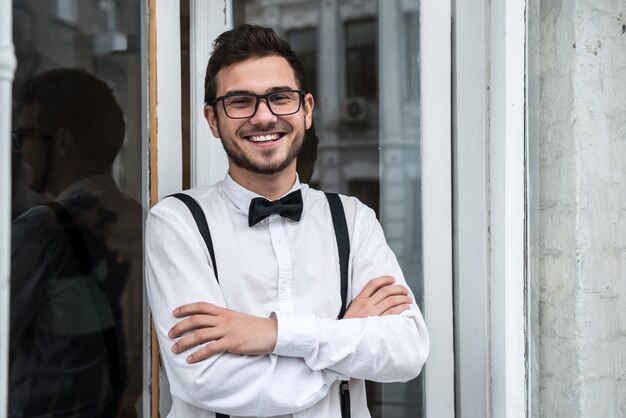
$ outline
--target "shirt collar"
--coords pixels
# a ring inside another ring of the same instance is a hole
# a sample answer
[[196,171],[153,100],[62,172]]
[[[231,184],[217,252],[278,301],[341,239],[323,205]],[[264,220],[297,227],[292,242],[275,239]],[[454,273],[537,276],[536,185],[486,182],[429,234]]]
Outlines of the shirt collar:
[[[249,209],[251,200],[254,198],[263,196],[249,190],[234,181],[228,173],[225,176],[223,183],[223,190],[226,195],[241,212],[248,216]],[[303,196],[303,201],[307,193],[308,188],[306,184],[300,183],[298,175],[296,173],[296,178],[294,183],[290,190],[282,196],[278,197],[280,198],[296,190],[301,189]]]

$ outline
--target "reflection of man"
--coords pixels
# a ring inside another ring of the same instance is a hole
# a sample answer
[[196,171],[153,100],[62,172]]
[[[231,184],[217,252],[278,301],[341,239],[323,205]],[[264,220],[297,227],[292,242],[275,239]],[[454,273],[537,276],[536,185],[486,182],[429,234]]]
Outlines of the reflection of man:
[[[343,417],[341,403],[348,405],[340,393],[341,380],[348,380],[352,417],[368,417],[364,379],[386,382],[410,380],[419,374],[428,352],[428,336],[421,314],[409,294],[401,270],[385,239],[373,211],[353,198],[341,196],[352,250],[349,259],[349,297],[352,302],[343,320],[337,320],[341,305],[339,256],[327,196],[300,183],[295,166],[307,129],[312,125],[313,96],[305,91],[302,67],[291,48],[270,29],[245,25],[222,34],[215,42],[215,48],[208,65],[205,86],[205,114],[214,135],[220,137],[228,156],[229,171],[224,180],[211,187],[199,187],[188,191],[204,209],[214,243],[218,282],[210,256],[188,209],[174,197],[163,200],[150,213],[146,229],[147,275],[149,296],[173,398],[172,417],[212,417],[214,412],[239,416]],[[255,214],[258,205],[273,208],[262,217]]]
[[123,142],[125,131],[123,114],[110,89],[106,84],[82,70],[58,69],[43,73],[25,83],[20,93],[19,101],[23,108],[17,129],[13,133],[13,146],[27,167],[29,185],[33,191],[50,193],[56,197],[55,201],[35,206],[16,218],[12,226],[10,376],[9,417],[77,417],[134,416],[134,406],[141,390],[141,335],[140,330],[141,312],[141,208],[137,203],[120,192],[110,174],[112,164]]

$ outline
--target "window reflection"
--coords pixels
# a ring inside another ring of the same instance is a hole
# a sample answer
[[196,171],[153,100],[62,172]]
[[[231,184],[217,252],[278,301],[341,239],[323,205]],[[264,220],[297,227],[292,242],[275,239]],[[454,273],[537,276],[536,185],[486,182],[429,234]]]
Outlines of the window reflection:
[[[396,254],[408,282],[422,307],[421,220],[421,168],[419,78],[419,0],[373,0],[312,2],[299,0],[233,0],[235,24],[250,23],[271,27],[290,42],[303,64],[310,92],[314,94],[316,103],[314,114],[315,131],[307,133],[303,151],[298,160],[298,172],[301,179],[313,187],[355,196],[375,210],[384,230],[388,242]],[[367,382],[368,404],[372,417],[423,417],[423,375],[405,384],[382,384]]]
[[142,370],[142,207],[138,202],[141,195],[140,65],[138,48],[139,2],[58,0],[44,3],[24,0],[14,2],[14,39],[18,64],[14,86],[14,132],[12,213],[9,399],[9,417],[141,417]]

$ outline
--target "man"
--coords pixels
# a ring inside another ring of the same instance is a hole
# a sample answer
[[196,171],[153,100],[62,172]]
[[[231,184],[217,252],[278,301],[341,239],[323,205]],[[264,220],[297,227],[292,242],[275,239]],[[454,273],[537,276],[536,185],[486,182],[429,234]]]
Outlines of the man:
[[12,136],[14,149],[25,165],[30,189],[54,196],[54,201],[34,206],[12,222],[9,417],[136,417],[136,405],[142,389],[141,343],[142,208],[138,203],[120,192],[111,174],[112,164],[122,145],[125,134],[124,116],[110,88],[102,81],[82,70],[74,69],[55,69],[43,73],[27,81],[20,90],[18,100],[22,109],[18,126]]
[[[176,198],[167,198],[154,207],[147,220],[146,235],[148,293],[174,404],[169,417],[206,417],[216,413],[240,416],[341,417],[339,382],[349,379],[351,413],[352,417],[368,417],[364,379],[383,382],[406,381],[418,375],[428,354],[429,341],[423,319],[408,290],[395,257],[388,246],[373,211],[353,198],[342,196],[350,239],[349,295],[352,302],[343,320],[336,320],[341,306],[339,255],[326,195],[299,182],[295,165],[307,129],[311,126],[314,100],[305,90],[302,66],[288,44],[267,28],[245,25],[219,35],[208,64],[205,85],[205,115],[214,136],[220,138],[228,156],[229,170],[224,180],[211,187],[199,187],[186,192],[199,202],[207,219],[215,247],[216,279],[210,254],[187,207]],[[303,206],[301,214],[255,216],[253,199],[261,197],[273,202],[301,195]]]

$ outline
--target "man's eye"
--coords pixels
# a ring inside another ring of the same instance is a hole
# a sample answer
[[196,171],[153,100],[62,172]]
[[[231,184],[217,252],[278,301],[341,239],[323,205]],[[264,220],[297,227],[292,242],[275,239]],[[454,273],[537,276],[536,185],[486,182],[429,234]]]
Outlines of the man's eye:
[[270,96],[269,100],[272,102],[284,102],[293,100],[293,96],[289,94],[285,93],[278,93],[280,94],[275,94],[271,96]]
[[252,104],[253,102],[252,98],[248,97],[232,97],[227,101],[227,105],[230,106],[239,107],[248,106]]

